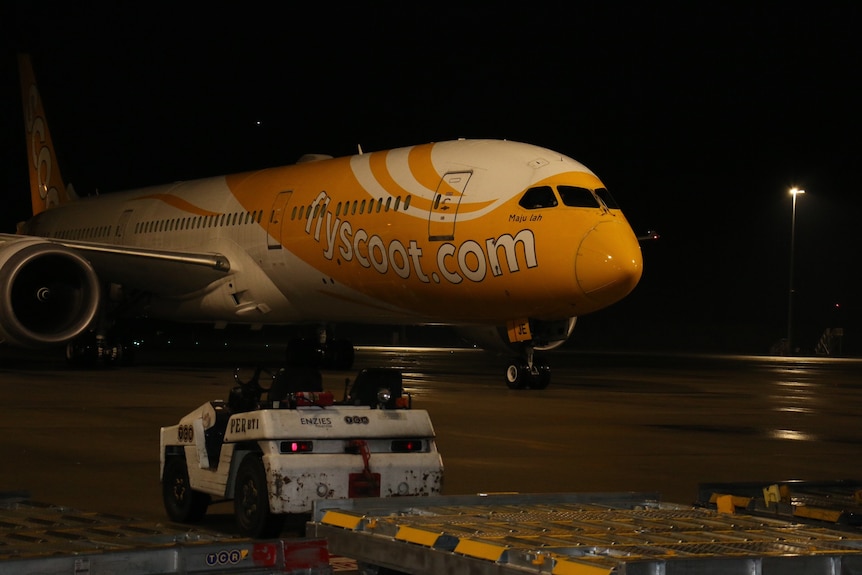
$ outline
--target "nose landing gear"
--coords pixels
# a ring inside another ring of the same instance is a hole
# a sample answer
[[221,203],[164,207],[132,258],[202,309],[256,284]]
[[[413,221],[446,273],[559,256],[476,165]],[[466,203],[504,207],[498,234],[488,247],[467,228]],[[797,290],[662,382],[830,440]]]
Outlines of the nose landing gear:
[[513,360],[508,366],[506,370],[506,383],[509,389],[544,389],[548,387],[551,375],[549,366],[544,359],[535,356],[532,346],[525,347],[525,357]]

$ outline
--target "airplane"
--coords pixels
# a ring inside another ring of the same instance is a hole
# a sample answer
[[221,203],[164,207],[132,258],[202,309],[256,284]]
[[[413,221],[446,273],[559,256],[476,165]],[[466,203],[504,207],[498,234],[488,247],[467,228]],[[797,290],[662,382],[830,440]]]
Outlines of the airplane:
[[33,215],[12,234],[0,234],[0,339],[8,345],[31,348],[65,345],[69,362],[121,362],[130,351],[130,344],[117,338],[114,328],[126,318],[142,317],[218,326],[296,325],[313,327],[317,336],[288,343],[287,362],[318,361],[347,370],[354,360],[351,342],[329,337],[330,326],[343,322],[358,324],[449,325],[486,346],[500,343],[514,353],[504,372],[508,388],[547,388],[551,369],[537,352],[564,344],[580,316],[602,310],[627,296],[641,279],[643,265],[639,239],[606,187],[592,171],[571,157],[536,145],[506,140],[458,139],[340,157],[310,154],[290,165],[79,198],[63,181],[29,56],[19,55]]

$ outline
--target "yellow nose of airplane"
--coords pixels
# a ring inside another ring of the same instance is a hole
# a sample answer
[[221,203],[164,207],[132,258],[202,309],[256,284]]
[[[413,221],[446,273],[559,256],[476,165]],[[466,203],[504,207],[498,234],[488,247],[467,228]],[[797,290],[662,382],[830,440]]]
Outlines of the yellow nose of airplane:
[[626,222],[601,222],[585,235],[578,249],[575,266],[576,279],[583,292],[592,300],[608,305],[622,299],[634,289],[642,275],[642,256],[639,243]]

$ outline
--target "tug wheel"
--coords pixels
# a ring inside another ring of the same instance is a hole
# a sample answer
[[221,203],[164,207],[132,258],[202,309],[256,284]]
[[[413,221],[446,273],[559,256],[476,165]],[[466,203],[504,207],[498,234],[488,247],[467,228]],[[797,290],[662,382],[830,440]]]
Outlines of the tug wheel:
[[201,492],[193,490],[190,485],[186,462],[184,458],[174,456],[166,460],[162,483],[163,503],[168,516],[171,520],[182,523],[197,523],[203,518],[210,502],[210,496]]
[[275,514],[270,511],[266,475],[263,463],[259,455],[253,453],[245,456],[240,464],[235,481],[234,506],[236,522],[241,533],[246,536],[254,538],[270,538],[275,537],[281,532],[285,519],[284,515]]

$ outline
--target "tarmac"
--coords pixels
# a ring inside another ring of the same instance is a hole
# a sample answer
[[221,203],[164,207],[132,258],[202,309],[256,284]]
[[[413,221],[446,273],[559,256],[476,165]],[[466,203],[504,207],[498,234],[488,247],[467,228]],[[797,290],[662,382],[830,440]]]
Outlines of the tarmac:
[[[858,460],[862,447],[862,359],[559,351],[548,353],[553,379],[546,390],[509,390],[504,383],[505,361],[486,352],[465,348],[361,347],[352,371],[323,371],[324,387],[340,398],[345,384],[361,367],[400,366],[415,409],[429,410],[445,468],[443,494],[591,492],[659,492],[665,501],[687,504],[695,501],[700,483],[802,480],[820,481],[862,478]],[[0,470],[0,491],[28,491],[32,500],[155,521],[167,521],[160,495],[158,439],[160,427],[175,424],[182,415],[210,399],[225,399],[233,384],[234,368],[277,367],[283,355],[276,347],[230,345],[223,348],[139,350],[134,366],[83,370],[67,368],[61,353],[0,351],[0,444],[5,455]],[[232,531],[232,508],[228,502],[213,504],[202,526],[226,532]]]

